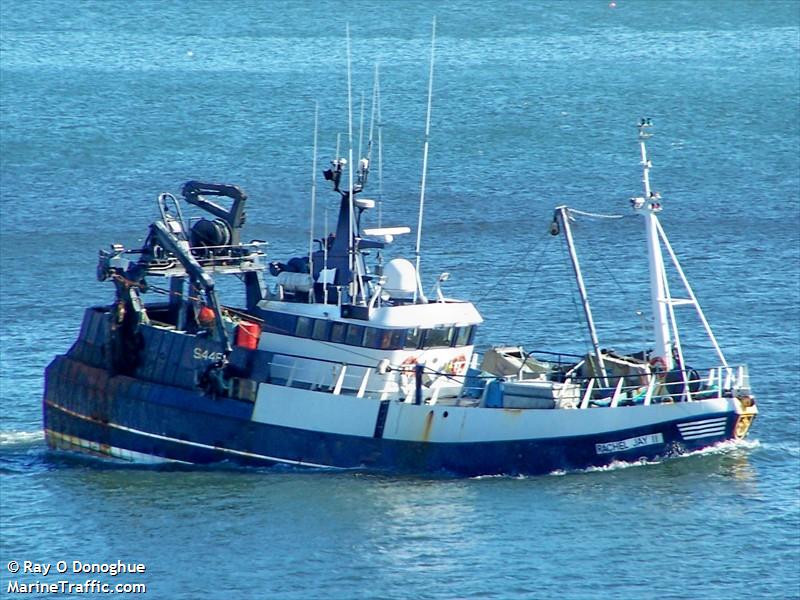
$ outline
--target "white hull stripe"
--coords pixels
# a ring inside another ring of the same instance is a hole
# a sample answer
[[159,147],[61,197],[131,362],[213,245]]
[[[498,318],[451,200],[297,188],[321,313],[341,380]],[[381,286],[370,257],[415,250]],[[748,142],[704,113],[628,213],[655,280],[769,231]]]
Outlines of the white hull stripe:
[[678,424],[678,428],[683,439],[687,440],[718,436],[725,434],[727,420],[724,416],[720,418],[708,419],[688,423]]
[[71,446],[80,451],[88,451],[92,453],[100,454],[110,456],[128,462],[143,464],[165,464],[178,463],[187,465],[192,463],[184,461],[156,456],[113,446],[102,444],[84,439],[79,437],[61,433],[50,429],[45,430],[46,437],[49,442],[55,441],[55,443],[60,449],[62,445],[67,447]]
[[694,429],[681,429],[681,435],[691,435],[697,433],[707,433],[710,431],[725,431],[725,425],[724,423],[721,425],[716,425],[704,427],[698,427]]
[[700,425],[707,424],[719,423],[725,421],[725,417],[715,417],[717,418],[706,419],[693,421],[688,423],[682,423],[677,426],[681,427],[688,427]]
[[[329,469],[340,469],[337,467],[302,461],[291,460],[263,455],[193,442],[131,428],[110,422],[102,424],[108,427],[134,434],[164,441],[240,456],[298,466]],[[80,414],[48,401],[47,404],[52,407],[80,419],[92,422],[96,421],[84,415]]]
[[681,436],[686,440],[697,439],[708,437],[713,437],[723,435],[725,434],[725,428],[705,433],[686,435]]

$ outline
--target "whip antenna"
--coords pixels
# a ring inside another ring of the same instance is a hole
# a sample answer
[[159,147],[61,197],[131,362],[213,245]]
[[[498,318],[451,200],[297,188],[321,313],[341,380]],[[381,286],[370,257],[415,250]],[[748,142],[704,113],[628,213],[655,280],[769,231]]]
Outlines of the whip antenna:
[[[353,174],[353,141],[352,88],[351,63],[351,50],[350,29],[349,22],[346,26],[347,52],[347,73],[348,95],[348,144],[349,148],[348,163],[348,181],[349,225],[348,254],[348,265],[350,273],[350,277],[353,277],[354,265],[354,249],[353,244],[354,222],[354,202],[353,193],[354,189]],[[350,284],[350,292],[351,302],[355,292],[355,277]]]
[[422,287],[419,273],[420,269],[420,260],[421,256],[420,252],[423,217],[428,155],[429,143],[432,100],[434,65],[435,37],[436,33],[436,19],[434,16],[432,24],[432,32],[430,62],[428,94],[427,112],[423,154],[423,164],[419,208],[417,234],[415,253],[416,260],[415,269],[416,267],[417,287],[414,296],[414,302],[416,302],[418,293],[422,298]]
[[379,73],[379,66],[376,62],[375,69],[375,96],[378,130],[378,227],[382,227],[382,206],[383,190],[382,167],[382,128],[381,105],[381,95]]
[[309,295],[309,304],[314,301],[314,295],[313,279],[314,275],[313,246],[315,222],[316,188],[317,148],[318,150],[318,117],[319,107],[318,102],[315,102],[313,144],[313,148],[311,186],[311,209],[310,222],[309,245],[309,271],[312,281],[311,293]]

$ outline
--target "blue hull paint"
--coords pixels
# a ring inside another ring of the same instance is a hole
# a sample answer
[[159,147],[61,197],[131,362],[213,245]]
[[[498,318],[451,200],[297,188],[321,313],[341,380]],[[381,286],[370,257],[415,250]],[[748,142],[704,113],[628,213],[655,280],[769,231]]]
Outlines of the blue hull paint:
[[[59,357],[48,367],[44,407],[45,430],[99,444],[101,448],[116,448],[153,456],[199,464],[228,461],[244,464],[270,465],[280,463],[341,468],[418,473],[443,472],[467,476],[487,474],[538,474],[606,465],[619,460],[651,459],[701,448],[732,437],[735,414],[703,415],[707,418],[727,416],[725,433],[717,437],[683,440],[675,423],[618,431],[611,435],[532,440],[468,443],[412,442],[324,433],[251,422],[253,403],[227,398],[214,398],[195,391],[136,380],[125,376],[110,377],[107,372],[64,357]],[[655,433],[662,433],[665,443],[598,456],[595,444]],[[64,447],[63,443],[52,442],[53,447]]]

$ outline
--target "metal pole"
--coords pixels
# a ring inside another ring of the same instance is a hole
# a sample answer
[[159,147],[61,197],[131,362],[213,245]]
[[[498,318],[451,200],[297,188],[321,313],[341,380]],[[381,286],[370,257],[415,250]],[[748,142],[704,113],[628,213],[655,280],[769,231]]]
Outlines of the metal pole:
[[424,367],[422,364],[415,364],[414,368],[415,380],[415,396],[414,405],[422,405],[422,383]]
[[573,240],[569,223],[569,209],[565,206],[556,207],[556,213],[560,220],[564,232],[582,303],[589,330],[591,340],[598,363],[601,379],[604,387],[608,387],[604,363],[596,331],[590,306]]
[[[313,245],[315,222],[316,188],[317,143],[318,141],[318,103],[315,101],[314,126],[313,155],[312,162],[311,189],[311,208],[310,223],[309,246],[309,271],[311,279],[311,290],[309,296],[309,303],[315,302],[314,279]],[[323,235],[327,235],[326,231]]]
[[663,260],[657,232],[657,218],[655,213],[661,209],[657,195],[652,193],[650,186],[649,173],[651,165],[647,157],[645,141],[651,134],[646,133],[646,128],[651,126],[648,119],[643,119],[639,125],[639,140],[643,172],[644,200],[645,217],[651,290],[651,300],[654,323],[654,357],[662,357],[669,370],[673,364],[670,348],[670,340],[664,284],[665,276]]
[[356,282],[353,276],[354,266],[354,255],[353,236],[354,230],[353,165],[353,161],[352,92],[351,57],[350,29],[348,23],[346,28],[347,40],[347,72],[348,94],[348,144],[349,148],[348,163],[348,175],[349,179],[348,190],[349,216],[348,265],[350,272],[349,276],[353,278],[348,287],[349,289],[350,303],[355,295],[355,290]]
[[419,208],[417,233],[415,253],[416,257],[415,265],[417,281],[417,287],[414,294],[414,302],[417,301],[418,295],[424,299],[419,271],[420,271],[422,222],[423,224],[424,205],[427,167],[429,144],[434,68],[434,59],[436,28],[436,19],[434,16],[432,26],[432,34],[429,77],[428,96],[425,135],[423,154],[423,164]]

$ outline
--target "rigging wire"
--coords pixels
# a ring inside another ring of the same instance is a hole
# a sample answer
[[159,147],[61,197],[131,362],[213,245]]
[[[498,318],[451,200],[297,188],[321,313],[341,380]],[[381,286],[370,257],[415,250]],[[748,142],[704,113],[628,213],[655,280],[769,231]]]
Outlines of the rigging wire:
[[[544,261],[538,261],[534,269],[528,277],[528,284],[525,291],[524,298],[528,298],[530,296],[535,280],[536,275],[544,263]],[[511,333],[515,330],[520,317],[522,315],[522,311],[516,311],[513,319],[507,332],[507,336],[510,337]],[[526,256],[523,260],[525,260]]]
[[[609,267],[606,261],[600,261],[604,270],[624,298],[627,304],[636,307],[640,302],[640,298],[633,295],[629,288],[622,285]],[[570,216],[581,216],[593,219],[602,219],[615,220],[639,217],[636,214],[612,215],[588,212],[570,208],[568,210]],[[634,314],[642,317],[642,310],[634,310]]]
[[519,271],[518,267],[524,263],[531,255],[536,250],[542,245],[545,239],[549,236],[549,232],[545,231],[539,239],[533,238],[525,253],[514,265],[515,268],[509,270],[498,278],[491,286],[487,288],[484,294],[476,299],[472,304],[478,304],[491,295],[503,282],[507,280],[510,275]]
[[597,213],[593,213],[567,207],[568,212],[572,215],[576,215],[583,216],[591,218],[604,219],[622,219],[636,216],[635,214],[625,215],[613,215]]
[[[576,322],[579,322],[583,320],[580,309],[576,300],[576,289],[572,286],[570,286],[570,296],[576,316]],[[569,264],[570,260],[569,260],[567,247],[565,238],[562,236],[558,236],[561,238],[561,242],[560,246],[562,251],[562,256],[565,262]],[[591,349],[592,345],[591,340],[587,337],[587,333],[581,327],[583,340],[587,349]]]

